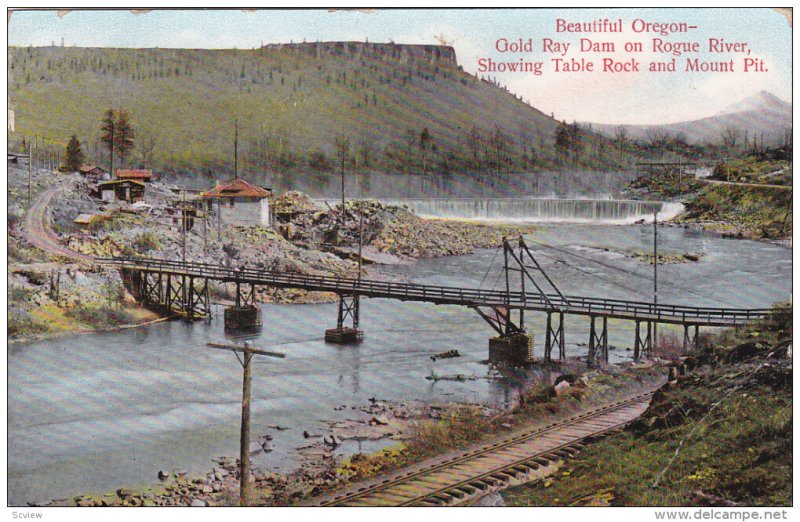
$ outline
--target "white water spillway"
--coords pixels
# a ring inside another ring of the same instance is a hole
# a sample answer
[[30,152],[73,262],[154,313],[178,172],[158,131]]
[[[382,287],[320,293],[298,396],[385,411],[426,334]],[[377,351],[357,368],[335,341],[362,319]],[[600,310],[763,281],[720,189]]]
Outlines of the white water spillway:
[[658,220],[668,220],[673,218],[684,210],[682,203],[632,200],[598,199],[524,198],[467,198],[449,199],[421,198],[423,199],[406,199],[382,200],[382,202],[407,208],[421,217],[511,222],[543,222],[629,224],[639,221],[652,222],[654,212],[658,212]]

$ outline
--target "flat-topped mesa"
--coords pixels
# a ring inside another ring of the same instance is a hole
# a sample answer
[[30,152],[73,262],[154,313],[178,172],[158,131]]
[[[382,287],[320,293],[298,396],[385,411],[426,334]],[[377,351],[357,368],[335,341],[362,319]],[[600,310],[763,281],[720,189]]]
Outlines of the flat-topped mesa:
[[353,41],[341,41],[337,42],[313,42],[265,44],[261,49],[280,50],[293,50],[306,53],[319,58],[324,54],[331,54],[356,58],[363,58],[378,59],[383,61],[394,60],[403,63],[419,61],[431,64],[448,65],[454,67],[458,67],[455,50],[452,46],[434,45],[357,42]]

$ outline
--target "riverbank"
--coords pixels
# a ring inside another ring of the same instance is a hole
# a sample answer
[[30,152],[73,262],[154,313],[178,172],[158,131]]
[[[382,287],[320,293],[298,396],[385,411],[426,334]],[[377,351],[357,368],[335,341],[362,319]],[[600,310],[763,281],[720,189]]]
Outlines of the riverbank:
[[[251,471],[252,505],[294,505],[314,495],[328,493],[356,481],[402,467],[460,448],[525,429],[534,429],[582,410],[589,409],[654,386],[663,380],[665,369],[651,362],[587,370],[584,360],[570,359],[562,365],[541,366],[540,378],[519,392],[514,402],[506,408],[495,408],[480,404],[448,403],[427,404],[414,401],[393,402],[374,399],[364,405],[342,405],[336,408],[350,410],[350,420],[327,423],[327,434],[309,428],[303,432],[307,443],[297,449],[303,460],[298,469],[285,473],[275,473],[255,466]],[[160,485],[140,489],[122,488],[110,493],[81,495],[53,502],[48,505],[103,506],[175,505],[208,506],[238,505],[238,460],[234,457],[219,457],[216,466],[206,473],[193,475],[179,469],[159,471]],[[269,451],[273,435],[266,433],[251,441],[251,454]],[[367,445],[369,440],[387,447],[374,453],[362,453],[344,450],[355,442]],[[291,428],[275,425],[271,433]]]
[[546,480],[514,488],[502,493],[506,506],[792,506],[792,391],[791,308],[769,323],[736,331],[726,331],[688,359],[691,371],[657,393],[647,411],[629,428],[592,445],[567,465],[563,472]]
[[[230,353],[205,348],[206,341],[225,343],[241,341],[226,336],[220,309],[217,314],[210,322],[173,321],[114,333],[65,336],[58,340],[14,346],[9,352],[9,500],[17,505],[156,482],[158,470],[184,469],[204,477],[218,455],[238,455],[242,368]],[[362,301],[361,323],[366,339],[356,348],[324,344],[324,329],[336,325],[336,305],[262,305],[262,313],[266,327],[250,341],[253,346],[287,353],[285,360],[257,360],[253,375],[253,436],[272,434],[274,451],[254,455],[253,464],[270,472],[286,472],[302,464],[295,450],[318,439],[304,439],[302,433],[330,435],[329,422],[342,422],[368,414],[350,409],[371,405],[370,396],[387,405],[402,402],[481,404],[501,409],[533,375],[511,373],[487,380],[487,338],[494,334],[470,309],[372,299]],[[668,304],[759,308],[789,297],[790,251],[751,241],[729,241],[675,227],[659,230],[659,239],[676,251],[705,252],[703,262],[659,267],[659,299]],[[538,260],[566,295],[592,295],[628,299],[652,289],[651,271],[638,260],[585,249],[600,245],[614,250],[645,249],[652,241],[651,226],[546,225],[538,228],[531,239],[558,248],[561,252],[542,249]],[[491,288],[503,268],[492,248],[470,255],[419,260],[411,264],[381,267],[393,277],[426,284]],[[611,362],[631,361],[634,323],[609,321],[609,341]],[[564,331],[567,357],[586,356],[589,321],[569,317]],[[348,439],[332,453],[371,452],[402,441]],[[536,357],[540,357],[546,318],[539,314],[526,315],[526,325],[534,336]],[[431,355],[457,348],[462,357],[431,361]],[[465,375],[465,380],[428,380],[432,369],[437,376]],[[86,401],[87,386],[103,392]],[[633,277],[630,272],[639,270],[644,277]],[[281,432],[268,426],[291,427]]]
[[793,227],[792,218],[792,166],[789,160],[759,159],[749,156],[744,158],[717,164],[712,175],[708,180],[695,178],[690,174],[680,175],[670,172],[639,177],[629,183],[627,191],[631,196],[647,199],[655,197],[682,202],[686,210],[669,222],[688,228],[710,232],[726,238],[766,241],[786,246],[790,245]]
[[[499,246],[504,235],[520,235],[531,228],[459,223],[422,219],[404,209],[371,201],[350,201],[343,212],[338,208],[323,208],[304,194],[290,191],[274,200],[281,216],[290,216],[270,226],[221,227],[214,231],[207,222],[194,223],[183,239],[178,220],[165,220],[178,188],[158,183],[148,183],[143,206],[101,202],[89,196],[91,187],[81,177],[38,171],[33,185],[40,191],[57,181],[61,187],[37,220],[57,239],[59,251],[65,247],[80,256],[142,255],[168,259],[182,259],[184,249],[189,260],[226,266],[245,266],[291,273],[357,278],[359,226],[363,232],[364,277],[386,279],[379,266],[413,262],[418,259],[467,254],[479,248]],[[16,200],[9,210],[9,256],[14,264],[9,273],[9,335],[12,340],[32,340],[73,333],[111,329],[130,324],[146,324],[157,316],[137,306],[116,271],[101,272],[30,245],[24,230],[27,201],[15,184],[10,193]],[[259,287],[256,295],[258,302],[303,304],[335,302],[336,294],[301,290]],[[106,218],[91,232],[79,229],[73,221],[78,213],[102,215]],[[235,297],[232,284],[212,284],[211,293],[215,300],[227,301]]]

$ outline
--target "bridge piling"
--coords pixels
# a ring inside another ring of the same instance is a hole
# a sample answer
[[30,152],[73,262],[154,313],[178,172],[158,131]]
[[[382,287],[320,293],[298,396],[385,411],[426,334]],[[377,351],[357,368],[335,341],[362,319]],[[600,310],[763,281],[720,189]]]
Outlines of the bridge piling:
[[[353,295],[339,294],[337,318],[337,327],[333,329],[329,329],[325,331],[325,341],[330,343],[341,344],[354,344],[362,341],[364,336],[363,331],[359,330],[360,306],[360,299],[358,295]],[[346,322],[349,317],[352,326],[346,326]]]
[[227,306],[224,310],[224,324],[226,330],[245,331],[257,330],[262,324],[259,305],[257,305],[256,294],[256,285],[236,282],[235,302],[234,306]]
[[652,323],[649,321],[645,321],[647,325],[646,332],[646,336],[642,339],[641,332],[641,324],[643,321],[635,320],[636,328],[636,334],[634,350],[634,360],[637,361],[642,357],[649,357],[652,353]]
[[589,348],[587,360],[587,364],[591,365],[596,361],[598,347],[600,350],[600,358],[603,363],[608,363],[608,342],[607,317],[600,318],[602,321],[602,329],[598,335],[595,323],[597,316],[592,315],[590,318],[590,331]]
[[[691,350],[695,350],[697,346],[699,334],[699,325],[684,324],[684,328],[683,347],[684,351]],[[690,332],[693,328],[694,332]]]
[[552,361],[552,351],[555,346],[558,346],[558,358],[561,363],[565,358],[564,323],[564,316],[563,312],[558,312],[558,321],[555,330],[552,325],[552,318],[553,312],[547,312],[547,318],[544,351],[544,359],[547,363]]

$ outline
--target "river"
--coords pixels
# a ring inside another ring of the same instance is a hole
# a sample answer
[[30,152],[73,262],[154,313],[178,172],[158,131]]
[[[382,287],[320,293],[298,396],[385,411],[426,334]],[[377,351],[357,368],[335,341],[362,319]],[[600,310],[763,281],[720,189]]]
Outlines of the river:
[[[238,454],[241,381],[241,368],[233,354],[205,348],[206,341],[225,341],[220,312],[209,322],[168,322],[121,332],[80,335],[10,346],[8,357],[8,503],[16,505],[155,482],[158,469],[183,468],[195,473],[210,470],[214,456]],[[424,379],[430,372],[486,375],[487,340],[493,331],[468,308],[364,299],[361,312],[365,341],[357,347],[324,344],[323,329],[335,326],[336,305],[263,305],[264,330],[252,341],[255,346],[286,352],[286,359],[255,358],[252,407],[253,437],[269,432],[275,437],[275,451],[255,457],[254,465],[281,470],[296,463],[293,449],[302,444],[302,430],[321,432],[323,421],[347,419],[350,410],[334,411],[334,406],[364,404],[372,397],[390,400],[464,401],[500,404],[510,400],[526,373],[511,373],[499,381],[433,382]],[[791,296],[791,250],[760,242],[721,239],[701,232],[669,227],[659,229],[659,251],[703,253],[701,262],[659,266],[659,302],[711,306],[764,307]],[[542,265],[565,293],[650,300],[652,267],[617,252],[652,248],[652,227],[642,226],[579,225],[550,224],[541,226],[529,239]],[[473,255],[429,260],[384,269],[423,283],[491,287],[497,283],[501,258],[494,250],[482,250]],[[631,358],[632,324],[609,321],[612,362]],[[589,323],[584,317],[566,320],[567,355],[585,354]],[[540,355],[544,324],[542,315],[531,314],[526,322],[533,333],[536,355]],[[455,347],[463,357],[431,362],[429,355]],[[269,431],[267,425],[291,426],[287,431]]]

